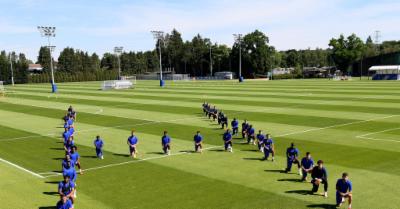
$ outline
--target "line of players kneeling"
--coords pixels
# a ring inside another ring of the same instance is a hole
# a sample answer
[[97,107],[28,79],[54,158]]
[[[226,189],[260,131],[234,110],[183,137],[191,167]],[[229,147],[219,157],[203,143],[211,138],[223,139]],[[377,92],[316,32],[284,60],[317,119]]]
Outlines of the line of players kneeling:
[[[298,160],[299,154],[299,150],[296,148],[294,143],[291,143],[291,146],[286,150],[287,166],[284,172],[289,173],[291,170],[293,164],[297,164],[299,174],[301,176],[301,181],[307,181],[308,174],[311,174],[311,182],[313,186],[311,192],[313,194],[317,192],[320,184],[324,184],[324,191],[323,196],[327,198],[328,184],[327,171],[322,160],[318,160],[316,166],[314,166],[314,161],[311,156],[311,152],[307,152],[305,157],[301,159],[301,161]],[[247,144],[257,145],[260,152],[264,153],[263,161],[267,161],[271,153],[272,156],[272,161],[274,161],[275,153],[275,149],[273,140],[269,134],[264,134],[260,129],[257,135],[255,135],[255,128],[245,120],[241,125],[241,130],[242,138],[247,140]],[[336,207],[340,207],[345,202],[345,198],[348,198],[349,205],[347,209],[351,209],[352,197],[352,184],[347,173],[343,173],[342,178],[337,180],[336,187]],[[204,114],[210,119],[212,118],[213,121],[217,120],[221,127],[223,129],[228,126],[228,118],[221,109],[220,112],[216,107],[204,102],[202,106]],[[231,122],[232,132],[228,127],[223,135],[224,145],[225,151],[233,152],[232,135],[238,136],[239,121],[235,117]]]

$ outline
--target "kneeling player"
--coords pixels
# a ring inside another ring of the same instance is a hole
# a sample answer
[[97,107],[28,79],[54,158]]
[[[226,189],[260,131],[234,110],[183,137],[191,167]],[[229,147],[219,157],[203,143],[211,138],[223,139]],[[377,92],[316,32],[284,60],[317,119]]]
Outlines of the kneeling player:
[[351,209],[352,199],[352,184],[350,180],[349,181],[348,173],[343,173],[342,176],[342,178],[337,180],[336,187],[336,206],[339,207],[345,202],[345,198],[348,198],[348,204],[349,202],[348,209]]
[[224,134],[223,133],[223,138],[225,151],[233,152],[232,143],[232,135],[229,129],[228,128]]
[[137,149],[138,139],[135,135],[135,131],[133,130],[132,129],[131,136],[128,137],[127,143],[129,146],[130,155],[132,158],[136,158],[137,153]]
[[243,123],[242,124],[242,138],[244,139],[247,135],[247,130],[249,126],[249,125],[246,119],[245,119]]
[[161,140],[162,147],[164,154],[169,155],[170,155],[170,148],[171,138],[168,136],[167,131],[164,131],[164,134]]
[[317,166],[314,167],[311,173],[312,179],[311,183],[313,184],[312,192],[315,193],[317,192],[321,183],[324,184],[324,197],[327,197],[328,195],[327,193],[328,189],[328,185],[327,172],[324,166],[323,165],[323,161],[318,159]]
[[249,127],[246,132],[247,134],[247,142],[248,144],[253,143],[255,146],[255,130],[252,125],[249,125]]
[[239,123],[237,119],[235,117],[231,123],[233,134],[234,135],[236,135],[237,137],[238,131],[238,127]]
[[256,137],[257,138],[257,142],[258,148],[262,153],[263,151],[263,143],[265,139],[264,135],[262,131],[263,130],[259,130],[259,132]]
[[228,128],[228,117],[226,115],[223,115],[222,119],[221,117],[221,125],[222,127],[220,128],[224,129],[225,127]]
[[263,143],[264,152],[264,156],[263,160],[268,160],[270,153],[272,156],[272,161],[274,161],[274,156],[275,152],[273,139],[271,138],[269,134],[266,134],[265,139]]
[[199,152],[202,153],[202,147],[203,149],[202,144],[203,138],[200,133],[200,131],[197,131],[196,135],[194,136],[194,140],[195,152]]
[[60,200],[58,201],[56,205],[56,209],[72,209],[74,208],[73,205],[72,201],[65,196],[62,196]]
[[310,152],[307,152],[305,157],[301,160],[302,177],[302,179],[301,180],[306,182],[308,173],[312,173],[311,172],[313,168],[314,164],[313,158],[312,160]]
[[69,176],[64,176],[64,180],[60,182],[59,183],[58,188],[58,192],[61,198],[65,197],[64,196],[71,200],[72,204],[73,202],[74,204],[75,183],[71,181]]
[[72,162],[78,167],[80,175],[81,174],[83,174],[81,167],[80,160],[80,156],[78,152],[77,153],[77,148],[74,144],[74,146],[72,146],[71,154],[70,154]]
[[292,167],[292,164],[297,164],[298,166],[298,172],[300,176],[301,174],[300,163],[298,159],[299,151],[295,146],[294,143],[291,143],[291,146],[289,148],[288,147],[286,152],[287,158],[287,164],[286,173],[290,172]]

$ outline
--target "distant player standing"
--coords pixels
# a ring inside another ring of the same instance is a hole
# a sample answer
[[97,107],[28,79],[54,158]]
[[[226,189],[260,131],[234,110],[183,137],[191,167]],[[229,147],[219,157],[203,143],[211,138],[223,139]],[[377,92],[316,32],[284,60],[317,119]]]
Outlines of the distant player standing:
[[315,193],[317,192],[321,183],[324,184],[324,192],[323,196],[326,197],[329,195],[327,193],[328,189],[328,185],[327,172],[324,166],[323,165],[323,161],[318,159],[317,166],[314,167],[311,173],[312,179],[311,183],[313,184],[312,192]]
[[99,135],[97,135],[95,141],[94,139],[94,144],[96,151],[96,156],[101,159],[104,159],[103,155],[103,151],[102,151],[104,144],[103,140],[101,139]]
[[229,129],[227,129],[225,133],[223,135],[224,147],[225,151],[233,152],[232,139],[232,135]]
[[337,180],[336,187],[336,206],[339,207],[345,202],[345,198],[348,198],[348,204],[349,202],[348,209],[350,209],[353,207],[351,206],[352,202],[352,184],[350,180],[349,181],[348,173],[343,173],[342,176],[342,178]]
[[307,152],[305,157],[301,160],[302,177],[303,178],[301,180],[306,182],[308,173],[311,173],[314,166],[314,162],[311,156],[310,152]]
[[198,152],[202,153],[202,148],[203,150],[202,144],[203,138],[201,134],[200,135],[200,131],[197,131],[196,135],[194,135],[194,140],[195,152]]
[[290,172],[292,167],[292,164],[297,164],[298,166],[298,171],[299,175],[302,175],[300,167],[300,163],[298,159],[299,151],[295,146],[294,143],[291,143],[291,146],[289,148],[288,147],[286,152],[287,160],[287,164],[286,173]]
[[131,134],[128,138],[127,143],[129,146],[130,155],[132,158],[136,158],[137,153],[137,149],[138,139],[135,135],[135,131],[133,130],[132,129]]
[[264,141],[262,144],[264,149],[264,156],[263,160],[268,160],[270,154],[272,154],[272,161],[274,161],[275,149],[274,143],[272,138],[271,138],[269,134],[266,134]]
[[234,118],[231,123],[232,131],[233,131],[233,135],[236,135],[237,137],[238,133],[238,129],[239,123],[237,119],[235,118]]
[[170,155],[170,149],[171,149],[170,147],[171,139],[168,135],[167,131],[164,131],[164,135],[163,135],[161,140],[162,148],[164,152],[164,154],[169,155]]

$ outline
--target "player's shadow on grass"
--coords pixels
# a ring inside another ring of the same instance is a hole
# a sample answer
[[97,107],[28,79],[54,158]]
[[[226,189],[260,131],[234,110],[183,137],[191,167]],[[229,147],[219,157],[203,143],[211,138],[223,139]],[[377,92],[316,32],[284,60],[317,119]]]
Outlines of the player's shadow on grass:
[[52,147],[48,149],[55,150],[64,150],[64,148],[56,148]]
[[293,193],[303,195],[313,195],[312,191],[310,190],[290,190],[292,191],[287,191],[284,193]]
[[44,183],[53,184],[59,184],[60,181],[47,181]]
[[225,150],[223,149],[211,149],[208,151],[215,152],[225,152]]
[[268,169],[263,171],[267,172],[280,173],[285,173],[285,171],[283,170],[270,170]]
[[328,204],[324,203],[325,204],[315,204],[307,205],[308,208],[315,208],[330,209],[335,209],[337,208],[336,205],[332,204]]
[[300,179],[278,179],[277,181],[293,182],[300,182],[298,183],[304,182]]
[[86,158],[97,158],[97,156],[91,155],[84,155],[86,156],[81,156],[79,157]]
[[165,155],[165,153],[160,151],[156,151],[152,152],[146,152],[146,154],[154,154],[161,155]]
[[243,149],[239,151],[252,152],[261,152],[259,150],[251,149]]
[[127,157],[131,157],[129,156],[131,155],[127,154],[113,153],[114,156]]
[[57,209],[57,207],[53,206],[42,206],[37,209]]
[[65,159],[65,158],[60,157],[56,157],[51,159],[56,160],[57,160],[57,161]]
[[244,160],[251,160],[258,161],[262,161],[262,159],[260,158],[251,157],[247,157],[245,158],[241,158]]
[[58,192],[43,192],[43,194],[48,195],[54,196],[59,195]]

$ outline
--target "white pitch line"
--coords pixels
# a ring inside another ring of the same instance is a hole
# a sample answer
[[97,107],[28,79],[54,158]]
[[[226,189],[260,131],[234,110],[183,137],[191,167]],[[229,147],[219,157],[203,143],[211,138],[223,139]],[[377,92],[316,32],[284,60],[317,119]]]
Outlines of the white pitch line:
[[[145,161],[160,159],[175,156],[189,154],[193,153],[191,152],[180,152],[176,153],[168,155],[164,155],[153,157],[146,158],[134,160],[127,161],[119,163],[109,164],[102,166],[94,167],[81,170],[85,172],[88,171],[102,169],[112,167],[129,164],[142,162]],[[54,177],[55,176],[59,176],[63,174],[59,173],[56,173],[57,174],[49,175],[45,176],[44,178]],[[208,150],[221,147],[222,146],[213,146],[211,147],[205,148],[202,150]],[[48,173],[52,173],[50,172],[45,172]],[[52,172],[54,173],[56,172]]]
[[371,140],[378,141],[382,141],[393,142],[400,143],[400,141],[398,140],[384,139],[374,138],[361,136],[356,138]]
[[382,131],[374,132],[369,133],[357,136],[356,137],[358,138],[362,137],[360,138],[367,136],[375,134],[382,133],[386,132],[400,129],[400,127],[396,128],[388,129]]
[[332,128],[340,127],[349,125],[361,123],[377,120],[390,118],[395,117],[400,115],[390,115],[390,116],[375,118],[359,121],[352,122],[348,123],[333,125],[325,127],[309,129],[301,131],[293,132],[276,136],[277,137],[281,137],[295,134],[308,133],[306,132],[317,131]]
[[16,164],[10,162],[4,159],[0,158],[0,161],[10,165],[16,168],[26,172],[34,176],[41,178],[45,178],[45,177],[32,171],[22,167]]

